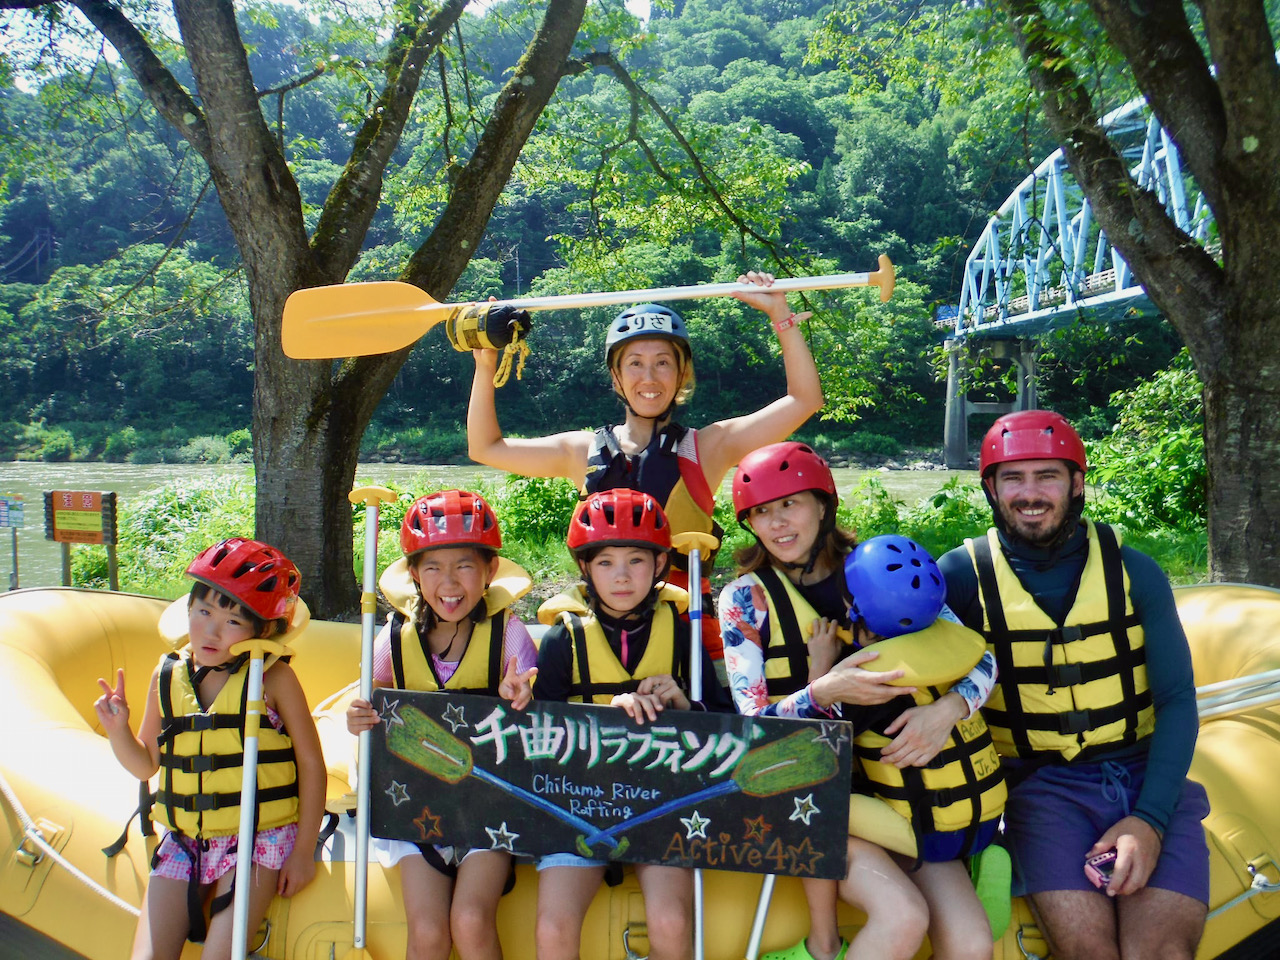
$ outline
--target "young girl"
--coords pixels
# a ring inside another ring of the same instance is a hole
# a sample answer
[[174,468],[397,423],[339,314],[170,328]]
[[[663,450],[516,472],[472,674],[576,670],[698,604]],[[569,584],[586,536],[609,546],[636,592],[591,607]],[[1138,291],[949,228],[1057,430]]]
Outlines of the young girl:
[[[844,560],[855,544],[854,536],[836,525],[837,492],[827,463],[806,445],[790,441],[763,447],[744,458],[733,479],[734,510],[758,541],[738,557],[740,576],[721,592],[726,664],[736,705],[743,714],[811,718],[845,717],[855,725],[855,784],[859,792],[901,799],[916,831],[919,863],[856,837],[849,838],[849,870],[844,881],[804,880],[812,924],[808,938],[790,949],[769,956],[776,960],[851,958],[910,958],[928,930],[934,957],[949,960],[992,956],[990,927],[960,858],[992,842],[1003,800],[1003,787],[985,728],[974,713],[989,693],[995,672],[989,656],[948,693],[890,684],[906,675],[902,669],[876,673],[862,668],[878,654],[840,641],[837,630],[848,625]],[[914,769],[929,764],[946,747],[949,760],[943,771],[966,801],[949,808],[950,799],[922,788]],[[866,912],[867,922],[850,944],[841,941],[836,922],[836,896]],[[920,636],[966,629],[941,619]],[[973,768],[990,763],[992,780],[974,778]],[[957,724],[967,723],[964,734],[952,736]],[[878,597],[864,596],[868,609]]]
[[[180,651],[163,656],[152,677],[139,733],[133,734],[122,669],[117,672],[115,687],[99,678],[103,693],[93,706],[120,763],[142,781],[161,771],[155,814],[169,829],[156,852],[131,954],[132,958],[179,958],[186,940],[204,940],[203,957],[221,959],[232,955],[233,911],[229,909],[234,890],[242,779],[244,716],[248,654],[232,654],[233,645],[253,638],[285,638],[308,622],[306,607],[298,598],[299,576],[296,567],[276,549],[255,540],[232,538],[200,552],[185,572],[196,581],[188,597],[177,601],[161,616],[160,631],[168,640],[188,640]],[[325,800],[326,774],[319,739],[299,680],[285,661],[268,659],[262,682],[267,717],[259,732],[257,811],[248,925],[252,938],[275,895],[292,896],[313,879],[315,848]],[[203,906],[212,896],[211,915],[205,935]]]
[[[751,271],[737,281],[757,285],[761,291],[734,296],[768,314],[777,334],[786,373],[787,394],[761,409],[693,431],[672,420],[676,405],[688,401],[694,386],[693,358],[688,333],[680,315],[666,307],[646,303],[624,310],[609,326],[604,355],[614,391],[625,406],[625,420],[619,425],[601,427],[592,434],[578,430],[530,439],[505,439],[497,418],[493,380],[498,361],[497,350],[478,350],[467,420],[469,455],[477,462],[526,476],[566,476],[586,494],[616,488],[630,488],[652,495],[663,508],[676,534],[691,531],[721,533],[712,520],[714,494],[733,465],[762,442],[783,439],[823,406],[818,372],[798,324],[810,315],[791,313],[784,294],[766,292],[775,279],[770,274]],[[709,612],[712,557],[704,557],[704,641],[717,659],[720,655],[719,628]],[[684,559],[678,555],[668,581],[677,586],[688,587]]]
[[[620,707],[639,724],[654,721],[664,709],[732,709],[726,693],[716,680],[707,653],[702,648],[704,695],[702,703],[691,703],[688,693],[689,625],[677,615],[687,602],[687,592],[662,583],[670,558],[671,532],[661,508],[651,496],[623,488],[594,494],[579,504],[572,518],[567,542],[583,575],[584,584],[541,605],[539,619],[550,626],[539,649],[537,691],[539,701],[603,703]],[[606,863],[566,853],[540,859],[535,949],[539,960],[572,960],[579,955],[581,929],[587,910],[605,874]],[[644,895],[651,960],[678,960],[692,956],[692,873],[682,868],[642,864],[635,868]]]
[[[502,543],[496,515],[480,495],[456,489],[420,496],[406,513],[401,530],[403,557],[384,572],[379,584],[394,609],[375,642],[373,686],[502,696],[517,710],[529,705],[537,653],[526,626],[507,610],[532,584],[523,570],[498,556]],[[501,960],[496,913],[514,866],[508,853],[374,838],[373,848],[384,866],[399,864],[408,933],[407,960],[446,960],[455,945],[462,960]],[[348,729],[354,734],[375,727],[380,718],[367,700],[355,699],[347,711]]]

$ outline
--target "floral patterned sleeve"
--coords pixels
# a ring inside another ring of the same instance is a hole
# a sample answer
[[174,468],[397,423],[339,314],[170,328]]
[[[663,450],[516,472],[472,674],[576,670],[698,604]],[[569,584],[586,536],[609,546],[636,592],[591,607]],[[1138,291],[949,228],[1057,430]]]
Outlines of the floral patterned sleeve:
[[762,588],[749,576],[743,576],[726,586],[720,595],[718,608],[724,645],[724,660],[729,680],[730,690],[737,710],[743,715],[797,718],[828,718],[839,716],[838,705],[830,711],[816,704],[808,685],[776,703],[770,703],[765,678],[763,649],[769,642],[768,608]]
[[[959,694],[967,703],[970,717],[987,701],[995,685],[997,674],[997,664],[991,651],[986,651],[980,660],[967,675],[956,682],[949,691]],[[959,619],[945,604],[939,615],[959,624]]]

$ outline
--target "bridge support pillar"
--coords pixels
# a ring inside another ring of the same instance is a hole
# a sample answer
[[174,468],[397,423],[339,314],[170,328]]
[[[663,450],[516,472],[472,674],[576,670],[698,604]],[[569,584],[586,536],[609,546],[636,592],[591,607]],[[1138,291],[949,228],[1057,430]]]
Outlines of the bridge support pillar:
[[998,415],[1037,408],[1038,400],[1035,377],[1036,369],[1036,342],[1031,339],[990,340],[979,343],[979,349],[997,359],[1012,360],[1017,368],[1017,387],[1015,400],[1008,402],[977,402],[968,400],[963,387],[966,359],[966,344],[964,340],[952,338],[947,341],[948,370],[944,438],[944,459],[949,469],[967,469],[970,465],[967,423],[970,416],[977,413]]

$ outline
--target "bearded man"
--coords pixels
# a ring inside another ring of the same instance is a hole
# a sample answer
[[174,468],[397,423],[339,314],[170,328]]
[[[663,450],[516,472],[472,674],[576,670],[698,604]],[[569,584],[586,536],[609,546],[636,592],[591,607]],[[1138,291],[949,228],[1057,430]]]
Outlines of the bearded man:
[[1186,778],[1199,730],[1191,658],[1167,576],[1149,556],[1121,544],[1118,531],[1083,518],[1087,457],[1080,436],[1062,416],[1048,411],[1025,411],[1000,417],[984,437],[980,458],[982,485],[993,512],[994,528],[942,557],[948,604],[970,628],[983,632],[1000,669],[996,688],[983,711],[1006,770],[1011,790],[1005,813],[1005,840],[1014,862],[1015,893],[1027,896],[1056,960],[1140,959],[1192,960],[1204,928],[1209,890],[1207,846],[1200,821],[1209,811],[1204,789]]

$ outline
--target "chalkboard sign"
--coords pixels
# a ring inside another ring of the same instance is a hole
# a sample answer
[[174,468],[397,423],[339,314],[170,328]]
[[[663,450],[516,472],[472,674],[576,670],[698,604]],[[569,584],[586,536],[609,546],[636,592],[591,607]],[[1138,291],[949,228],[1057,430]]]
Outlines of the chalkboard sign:
[[524,712],[513,711],[507,702],[489,697],[379,689],[372,700],[383,721],[372,733],[371,824],[373,835],[422,843],[502,850],[535,857],[565,851],[596,859],[838,879],[845,876],[852,737],[848,723],[757,718],[693,711],[665,711],[655,723],[636,724],[618,707],[535,702]]

